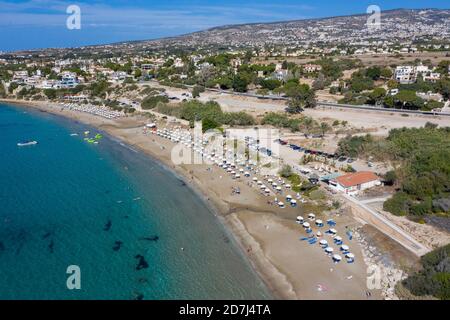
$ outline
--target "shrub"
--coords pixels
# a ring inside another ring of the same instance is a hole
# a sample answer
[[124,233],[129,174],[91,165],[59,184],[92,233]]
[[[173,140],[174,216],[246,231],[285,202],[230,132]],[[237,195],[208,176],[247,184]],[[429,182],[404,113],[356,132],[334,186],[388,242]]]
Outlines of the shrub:
[[383,207],[384,210],[393,213],[394,215],[403,216],[409,214],[409,205],[410,201],[409,197],[406,193],[402,192],[396,192],[398,193],[394,194],[391,198],[384,202]]
[[167,103],[170,101],[169,100],[166,96],[158,95],[153,95],[145,97],[141,104],[142,109],[152,109],[156,107],[158,103]]
[[285,178],[290,178],[288,177],[292,176],[293,172],[291,166],[287,165],[283,165],[283,166],[279,172],[280,175]]

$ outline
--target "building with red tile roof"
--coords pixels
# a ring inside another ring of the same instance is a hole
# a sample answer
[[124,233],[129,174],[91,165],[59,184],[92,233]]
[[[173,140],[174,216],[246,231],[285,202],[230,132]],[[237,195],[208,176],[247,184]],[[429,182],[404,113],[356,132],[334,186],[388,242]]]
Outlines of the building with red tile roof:
[[330,181],[330,185],[331,185],[337,189],[344,192],[348,194],[356,194],[360,191],[368,189],[381,184],[379,177],[375,173],[368,171],[360,171],[362,172],[351,173],[340,176]]

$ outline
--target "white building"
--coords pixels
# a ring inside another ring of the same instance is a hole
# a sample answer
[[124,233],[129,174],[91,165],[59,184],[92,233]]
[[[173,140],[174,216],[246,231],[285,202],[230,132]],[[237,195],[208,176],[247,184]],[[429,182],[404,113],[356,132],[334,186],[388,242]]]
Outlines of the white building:
[[76,87],[79,83],[76,73],[70,72],[65,72],[62,74],[61,87],[64,88],[72,88]]
[[417,74],[416,67],[412,66],[398,66],[395,71],[395,80],[402,84],[411,84],[416,82],[417,78]]
[[368,171],[360,171],[362,172],[351,173],[338,177],[330,181],[330,185],[339,191],[343,192],[349,195],[355,195],[362,191],[376,186],[381,185],[381,180],[380,182],[379,177],[372,172]]

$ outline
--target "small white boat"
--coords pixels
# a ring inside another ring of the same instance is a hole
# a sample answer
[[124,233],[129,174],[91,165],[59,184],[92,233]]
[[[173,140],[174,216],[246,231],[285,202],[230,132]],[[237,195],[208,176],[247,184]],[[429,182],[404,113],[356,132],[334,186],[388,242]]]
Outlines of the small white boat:
[[27,141],[25,142],[17,143],[17,146],[21,147],[24,146],[29,146],[38,144],[38,142],[36,141]]

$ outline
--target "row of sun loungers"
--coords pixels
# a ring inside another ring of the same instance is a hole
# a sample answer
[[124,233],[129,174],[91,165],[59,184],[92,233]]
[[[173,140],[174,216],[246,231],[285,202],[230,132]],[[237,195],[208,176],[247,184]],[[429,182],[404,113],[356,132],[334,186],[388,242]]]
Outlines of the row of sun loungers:
[[100,116],[107,119],[116,119],[124,116],[124,113],[118,111],[112,110],[107,107],[101,106],[97,106],[90,104],[85,104],[65,103],[67,104],[63,104],[63,107],[78,111]]

